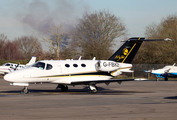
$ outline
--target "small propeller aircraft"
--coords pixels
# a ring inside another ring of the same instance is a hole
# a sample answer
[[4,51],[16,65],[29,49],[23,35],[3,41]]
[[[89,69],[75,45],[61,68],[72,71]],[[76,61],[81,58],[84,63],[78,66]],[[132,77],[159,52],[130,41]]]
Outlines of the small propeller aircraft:
[[145,71],[143,72],[151,73],[155,75],[156,75],[156,80],[159,80],[159,78],[164,78],[165,81],[168,81],[168,78],[177,78],[177,66],[175,66],[175,62],[173,65],[168,65],[160,69],[155,69],[157,70],[152,69],[152,70]]
[[1,66],[0,67],[0,74],[4,74],[2,75],[7,74],[8,74],[8,73],[13,71],[16,70],[24,68],[35,63],[36,59],[35,55],[34,57],[33,55],[29,62],[25,65],[12,63],[5,63]]
[[29,84],[36,83],[51,83],[58,84],[56,88],[61,88],[61,91],[65,92],[68,91],[68,85],[73,85],[71,86],[80,85],[88,85],[91,91],[93,92],[97,92],[98,88],[97,88],[96,84],[100,83],[104,83],[107,85],[112,82],[118,82],[120,85],[122,81],[129,81],[140,80],[138,79],[111,79],[114,77],[119,75],[123,72],[134,72],[130,69],[132,68],[132,64],[130,64],[132,61],[143,41],[167,41],[171,39],[147,39],[138,37],[134,37],[124,41],[122,42],[125,42],[108,60],[95,60],[95,58],[92,60],[80,60],[82,59],[76,60],[45,60],[39,61],[27,68],[12,72],[4,76],[4,79],[9,82],[10,82],[10,85],[24,86],[22,93],[26,94],[29,93],[28,88]]

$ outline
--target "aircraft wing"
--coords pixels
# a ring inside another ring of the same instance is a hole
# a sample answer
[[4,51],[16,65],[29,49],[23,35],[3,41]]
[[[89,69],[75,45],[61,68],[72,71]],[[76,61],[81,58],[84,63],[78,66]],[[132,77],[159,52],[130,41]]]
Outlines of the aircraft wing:
[[71,84],[74,85],[81,85],[82,84],[87,85],[100,83],[104,83],[108,85],[109,85],[110,82],[118,82],[120,84],[125,81],[137,81],[148,80],[143,78],[138,78],[136,79],[117,79],[103,80],[97,80],[83,81],[72,81]]
[[177,77],[177,73],[173,73],[175,72],[171,73],[168,73],[169,76],[175,78]]

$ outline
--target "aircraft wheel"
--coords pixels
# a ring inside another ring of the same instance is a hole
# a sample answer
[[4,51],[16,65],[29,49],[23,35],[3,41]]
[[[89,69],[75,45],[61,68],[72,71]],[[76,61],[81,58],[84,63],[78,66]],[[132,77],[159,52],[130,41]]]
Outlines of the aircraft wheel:
[[96,93],[98,91],[96,90],[91,90],[92,93]]
[[67,92],[68,90],[68,86],[61,85],[61,91],[63,92]]
[[24,94],[26,94],[30,93],[27,87],[24,87],[24,89],[22,89],[21,93]]
[[90,87],[89,87],[92,93],[96,93],[98,91],[98,87],[96,86],[90,85]]
[[168,77],[165,77],[165,81],[168,81]]

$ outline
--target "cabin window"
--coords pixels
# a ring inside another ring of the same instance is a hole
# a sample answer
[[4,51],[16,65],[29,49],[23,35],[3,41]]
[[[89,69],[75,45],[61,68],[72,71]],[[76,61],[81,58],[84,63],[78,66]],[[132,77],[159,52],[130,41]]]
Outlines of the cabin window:
[[32,67],[36,67],[42,70],[45,68],[45,63],[41,62],[37,62],[36,64],[32,65]]
[[82,67],[86,67],[86,65],[85,64],[81,64]]
[[65,64],[65,68],[66,66],[67,68],[71,66],[69,64]]
[[48,64],[47,65],[46,70],[49,70],[53,68],[52,65]]
[[74,67],[78,67],[78,65],[77,64],[73,64]]

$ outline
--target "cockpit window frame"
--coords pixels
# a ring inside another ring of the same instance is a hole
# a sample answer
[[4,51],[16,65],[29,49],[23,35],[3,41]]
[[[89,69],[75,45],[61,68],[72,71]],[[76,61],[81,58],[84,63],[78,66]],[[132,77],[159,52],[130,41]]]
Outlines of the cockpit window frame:
[[[41,69],[41,70],[45,70],[46,63],[42,62],[38,62],[34,64],[30,67],[35,67]],[[41,65],[42,65],[42,66],[41,67]]]
[[11,64],[9,63],[7,63],[3,66],[11,66]]

